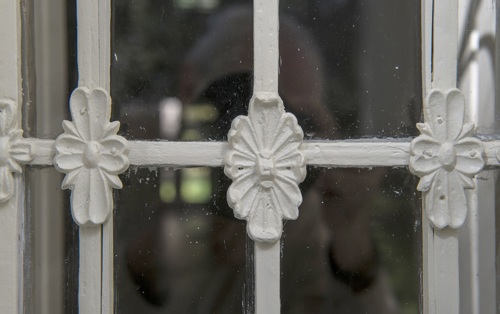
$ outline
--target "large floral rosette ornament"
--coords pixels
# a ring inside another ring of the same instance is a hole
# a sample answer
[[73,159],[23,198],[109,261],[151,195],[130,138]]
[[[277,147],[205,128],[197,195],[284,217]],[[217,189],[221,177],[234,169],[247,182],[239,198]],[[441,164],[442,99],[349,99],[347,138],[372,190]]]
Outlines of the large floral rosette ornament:
[[0,203],[6,202],[11,198],[14,193],[14,182],[13,173],[23,173],[20,164],[30,162],[33,158],[32,148],[30,144],[22,142],[22,136],[23,130],[16,128],[17,120],[17,107],[15,101],[3,99],[4,100],[0,100]]
[[129,167],[127,142],[123,137],[116,135],[120,125],[118,121],[110,122],[111,100],[107,92],[99,88],[92,91],[83,87],[79,87],[72,94],[70,100],[70,109],[73,121],[63,121],[64,133],[57,138],[55,144],[56,155],[54,159],[54,165],[61,172],[66,173],[62,186],[63,189],[72,189],[71,204],[73,217],[76,223],[82,226],[90,226],[104,223],[109,217],[113,207],[112,188],[118,189],[123,186],[118,176]]
[[253,240],[263,242],[275,242],[281,237],[282,229],[282,219],[296,219],[298,215],[298,207],[302,201],[302,197],[298,184],[304,180],[306,173],[305,157],[300,148],[303,138],[303,133],[294,115],[284,112],[283,104],[279,96],[274,93],[258,93],[252,98],[249,108],[249,116],[239,116],[233,122],[228,137],[230,149],[225,158],[225,174],[234,181],[229,188],[227,194],[228,203],[234,211],[235,217],[247,220],[247,232]]
[[423,192],[426,211],[430,221],[435,227],[440,229],[448,226],[455,228],[462,226],[467,216],[467,199],[464,189],[471,189],[475,188],[473,177],[482,170],[485,164],[483,144],[478,139],[471,137],[474,127],[473,123],[464,123],[465,109],[465,99],[461,92],[455,88],[445,92],[434,90],[429,94],[424,113],[426,123],[420,123],[416,125],[422,134],[412,141],[410,149],[410,170],[421,178],[417,189]]

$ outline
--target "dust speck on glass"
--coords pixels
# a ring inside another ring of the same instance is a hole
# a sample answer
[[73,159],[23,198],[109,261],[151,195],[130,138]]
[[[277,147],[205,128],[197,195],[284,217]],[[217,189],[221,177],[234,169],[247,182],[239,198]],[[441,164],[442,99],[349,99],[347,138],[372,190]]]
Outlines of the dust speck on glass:
[[[113,119],[121,122],[120,134],[130,140],[225,141],[234,117],[247,114],[253,86],[253,25],[252,0],[195,0],[149,1],[113,0],[112,14],[111,93],[113,101]],[[280,0],[280,59],[279,92],[286,110],[296,116],[307,140],[328,139],[353,139],[373,137],[408,137],[416,135],[415,124],[421,120],[420,1],[313,0],[309,1]],[[416,180],[406,169],[325,169],[309,167],[306,179],[300,186],[304,200],[297,221],[285,222],[282,257],[282,313],[293,313],[364,313],[370,309],[378,313],[419,313],[421,293],[421,228],[419,199],[415,193]],[[131,167],[122,177],[124,188],[115,192],[115,296],[117,313],[251,313],[253,309],[253,245],[247,238],[244,222],[236,219],[227,204],[226,194],[230,181],[219,168],[196,168],[174,169]]]

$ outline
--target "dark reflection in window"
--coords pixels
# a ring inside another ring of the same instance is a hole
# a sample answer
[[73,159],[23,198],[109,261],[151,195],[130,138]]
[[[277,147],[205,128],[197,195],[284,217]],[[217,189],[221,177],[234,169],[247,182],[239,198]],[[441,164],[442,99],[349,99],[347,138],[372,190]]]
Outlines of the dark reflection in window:
[[[130,139],[198,140],[226,140],[233,118],[247,112],[253,81],[253,21],[251,1],[198,0],[152,1],[115,0],[113,18],[112,87],[114,119],[122,121],[122,134]],[[310,167],[307,178],[301,185],[304,200],[298,220],[285,223],[282,266],[282,313],[413,313],[418,311],[420,284],[420,211],[414,189],[416,183],[408,171],[387,169],[359,170],[351,169],[325,170]],[[295,114],[308,139],[337,139],[373,136],[403,137],[413,135],[420,110],[419,3],[397,1],[282,1],[280,17],[280,91],[286,110]],[[244,309],[251,314],[253,303],[252,245],[246,238],[245,223],[236,219],[227,204],[226,193],[230,181],[219,168],[198,168],[174,170],[140,168],[129,170],[123,177],[125,188],[116,192],[115,227],[116,308],[118,313],[239,313]]]
[[319,169],[309,168],[308,181],[301,185],[304,200],[301,206],[298,220],[285,222],[283,240],[282,277],[282,313],[419,313],[420,302],[421,244],[421,221],[420,200],[415,191],[416,179],[405,169],[376,168],[371,170],[365,169]]
[[[248,87],[253,65],[252,14],[252,0],[180,0],[170,1],[156,0],[148,1],[114,0],[113,6],[111,86],[114,119],[122,121],[121,133],[128,138],[145,139],[166,138],[160,129],[174,127],[159,119],[164,113],[162,109],[165,102],[178,101],[183,107],[206,105],[208,101],[217,100],[217,104],[210,102],[211,106],[221,105],[219,112],[236,110],[242,113],[250,91]],[[171,140],[193,140],[214,139],[209,132],[198,130],[197,134],[166,137]],[[232,87],[244,82],[245,90],[239,90]],[[209,86],[216,82],[218,90],[210,90]],[[226,77],[232,74],[236,74],[235,82]],[[181,121],[170,121],[181,128]],[[233,31],[220,33],[221,27]],[[237,73],[244,73],[240,78]]]
[[115,215],[115,265],[116,305],[117,313],[241,313],[244,303],[252,297],[251,284],[253,280],[253,274],[247,274],[247,257],[253,248],[253,244],[247,242],[245,223],[234,218],[231,211],[219,197],[225,193],[218,181],[213,178],[222,176],[221,168],[194,168],[175,170],[165,170],[153,168],[136,168],[128,171],[123,177],[125,188],[118,193]]
[[[293,112],[295,106],[297,111],[311,114],[313,119],[303,121],[302,126],[305,132],[306,138],[326,138],[330,139],[372,137],[408,137],[416,134],[415,124],[420,120],[422,90],[421,86],[420,1],[376,0],[378,1],[313,0],[311,1],[280,1],[280,52],[282,64],[280,75],[280,95],[288,101],[289,110]],[[329,124],[329,129],[319,133],[314,123],[314,108],[323,107],[334,123],[329,122],[324,116],[315,116],[318,121]]]
[[[381,0],[377,1],[289,1],[280,1],[280,94],[287,110],[297,115],[305,132],[306,139],[330,139],[372,137],[408,137],[416,134],[415,124],[421,119],[420,3],[416,1]],[[171,140],[213,140],[224,139],[232,117],[245,112],[251,94],[253,65],[253,22],[251,0],[142,1],[115,0],[113,10],[112,86],[114,118],[122,122],[121,133],[129,138],[146,139],[166,138],[161,128],[173,128],[172,123],[180,130],[183,126],[180,119],[169,123],[161,120],[164,101],[177,101],[183,108],[208,104],[215,107],[214,122],[205,130],[198,130],[198,137],[194,134],[166,137]]]

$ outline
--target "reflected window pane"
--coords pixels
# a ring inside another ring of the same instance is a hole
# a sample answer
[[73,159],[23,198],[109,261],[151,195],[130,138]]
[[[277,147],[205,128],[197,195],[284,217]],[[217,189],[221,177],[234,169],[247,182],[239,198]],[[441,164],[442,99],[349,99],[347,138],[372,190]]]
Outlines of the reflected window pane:
[[253,291],[249,283],[253,282],[253,274],[247,271],[247,266],[254,267],[250,260],[252,253],[253,245],[247,241],[245,223],[234,217],[225,200],[225,191],[230,182],[223,174],[221,168],[190,168],[178,170],[168,170],[153,168],[138,168],[130,170],[123,176],[124,188],[114,193],[117,198],[114,218],[115,228],[115,278],[116,308],[118,313],[241,313],[244,306],[253,306],[247,302],[253,299]]
[[115,0],[113,4],[111,75],[111,90],[113,101],[113,119],[121,121],[121,134],[129,139],[161,139],[190,141],[197,140],[219,140],[225,138],[233,118],[240,114],[246,114],[246,108],[251,95],[253,63],[253,21],[251,0],[203,0],[149,1]]
[[419,313],[421,289],[421,220],[420,201],[415,191],[416,179],[407,170],[379,168],[371,169],[334,169],[330,170],[310,168],[306,181],[301,185],[303,199],[298,220],[286,222],[283,239],[282,278],[282,309],[284,313]]
[[303,1],[285,0],[280,2],[280,94],[288,111],[295,113],[304,130],[306,139],[340,139],[370,137],[407,137],[416,135],[415,125],[421,118],[422,91],[421,86],[420,1],[375,0],[371,1],[354,0],[350,1],[340,0],[329,1],[319,0]]

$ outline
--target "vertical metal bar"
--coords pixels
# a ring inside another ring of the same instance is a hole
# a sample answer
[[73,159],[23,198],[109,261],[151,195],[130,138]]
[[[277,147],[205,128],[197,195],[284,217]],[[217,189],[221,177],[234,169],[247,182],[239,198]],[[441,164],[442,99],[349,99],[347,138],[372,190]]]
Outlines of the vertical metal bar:
[[[103,313],[113,313],[113,269],[112,258],[113,224],[112,219],[102,226],[86,228],[80,228],[80,256],[79,303],[80,313],[86,314]],[[110,20],[110,0],[77,0],[77,26],[79,86],[84,86],[92,90],[99,87],[109,90]]]
[[[434,282],[434,278],[431,271],[434,267],[433,231],[424,209],[422,212],[422,247],[422,260],[423,264],[422,277],[422,309],[424,313],[432,313],[431,310],[434,306],[435,295]],[[422,19],[421,23],[422,31],[422,76],[423,80],[422,85],[424,94],[422,99],[425,99],[427,91],[431,89],[432,75],[432,40],[433,4],[434,0],[422,0]],[[422,202],[422,207],[424,203]]]
[[[499,172],[490,170],[478,174],[475,179],[476,189],[470,192],[468,205],[470,210],[466,224],[459,232],[460,249],[460,298],[462,302],[460,306],[461,313],[496,313],[496,295],[495,272],[496,247],[495,238],[495,182]],[[461,50],[459,86],[467,98],[469,120],[474,122],[479,133],[486,134],[491,134],[498,130],[495,124],[495,74],[494,70],[495,60],[494,44],[495,30],[495,1],[485,1],[459,0],[460,14],[459,26],[462,51]]]
[[[22,176],[15,174],[14,179],[14,195],[4,203],[0,204],[0,305],[0,313],[21,313],[23,300],[22,287],[22,266],[23,256],[22,243],[23,235],[22,231],[24,202],[23,204],[24,193]],[[21,103],[22,99],[21,90],[21,70],[20,66],[21,54],[20,48],[21,40],[21,27],[20,6],[18,0],[0,0],[0,95],[0,99],[11,101],[17,104],[15,108],[17,115],[16,127],[21,127]]]
[[[102,301],[101,314],[110,314],[114,313],[114,276],[113,259],[114,255],[113,250],[113,226],[114,222],[112,213],[108,221],[102,225]],[[111,45],[111,0],[99,0],[99,63],[99,86],[105,88],[108,92],[110,89],[110,68],[111,62],[110,57],[111,53],[110,49]]]
[[79,284],[79,313],[86,314],[97,313],[101,313],[101,249],[102,245],[101,241],[102,236],[100,227],[82,227],[79,232],[80,246]]
[[434,7],[433,32],[433,66],[432,89],[447,89],[456,87],[457,77],[458,38],[458,2],[455,0],[434,0]]
[[[436,230],[424,229],[424,234],[427,234],[427,250],[428,258],[424,258],[425,281],[430,286],[426,288],[428,299],[425,304],[424,312],[429,313],[459,313],[460,304],[459,281],[459,272],[458,231],[453,229]],[[433,34],[432,77],[431,88],[445,91],[456,86],[458,43],[458,2],[454,0],[434,0],[433,5]],[[425,228],[430,228],[427,223]]]
[[263,243],[255,242],[255,253],[256,281],[255,287],[256,291],[256,314],[276,314],[280,313],[280,241],[273,243]]
[[[279,43],[278,39],[279,23],[278,11],[279,0],[254,0],[254,94],[261,92],[278,92]],[[280,314],[280,241],[273,243],[259,243],[255,242],[255,284],[256,304],[255,308],[257,314]]]
[[279,51],[278,38],[279,25],[278,10],[279,0],[255,0],[254,3],[254,95],[258,92],[278,92]]

